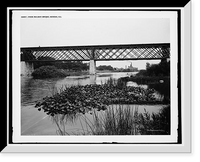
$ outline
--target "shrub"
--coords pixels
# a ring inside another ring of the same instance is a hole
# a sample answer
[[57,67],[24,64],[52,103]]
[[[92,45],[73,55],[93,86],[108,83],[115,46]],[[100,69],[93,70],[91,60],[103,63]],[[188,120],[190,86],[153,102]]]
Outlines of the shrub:
[[55,66],[42,66],[36,69],[35,70],[32,74],[33,78],[51,78],[64,77],[68,75],[62,70],[57,69]]
[[145,113],[143,114],[139,114],[140,121],[140,125],[141,123],[142,127],[140,127],[140,133],[143,135],[170,135],[170,107],[168,104],[168,106],[161,108],[159,112],[157,113],[152,113],[152,115],[150,115],[145,109]]

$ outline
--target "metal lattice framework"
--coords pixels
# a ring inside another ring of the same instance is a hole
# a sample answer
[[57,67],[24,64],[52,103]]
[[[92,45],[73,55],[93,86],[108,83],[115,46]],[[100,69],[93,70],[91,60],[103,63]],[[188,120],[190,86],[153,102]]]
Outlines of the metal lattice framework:
[[108,60],[143,60],[158,59],[169,58],[170,56],[170,44],[168,43],[163,43],[161,44],[148,44],[116,45],[110,45],[88,46],[79,46],[45,47],[33,47],[21,48],[22,60],[23,61],[84,61],[95,60],[99,61]]

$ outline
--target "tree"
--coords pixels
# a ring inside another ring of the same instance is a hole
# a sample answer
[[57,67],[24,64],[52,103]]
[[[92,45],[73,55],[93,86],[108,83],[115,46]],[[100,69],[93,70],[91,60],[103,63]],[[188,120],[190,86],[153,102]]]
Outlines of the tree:
[[54,65],[59,69],[65,69],[78,71],[87,70],[89,69],[88,65],[85,63],[80,62],[82,61],[69,61],[65,62],[55,62]]
[[108,70],[113,71],[114,70],[112,66],[108,65],[101,65],[97,67],[97,70]]
[[[55,60],[55,59],[51,57],[47,56],[40,56],[36,59],[38,60],[42,60],[40,61],[42,62],[34,62],[34,68],[38,68],[42,66],[53,66],[54,64],[54,62],[50,62]],[[49,60],[47,61],[42,61],[43,60]]]
[[146,65],[146,70],[150,68],[150,63],[147,62]]
[[170,60],[169,62],[165,61],[162,61],[158,64],[154,64],[150,65],[149,63],[146,63],[146,69],[145,71],[141,71],[136,75],[139,76],[143,75],[146,76],[169,76],[170,74]]
[[32,53],[30,50],[25,50],[25,52],[24,50],[22,54],[21,52],[21,61],[27,61],[32,60],[36,60],[36,58]]

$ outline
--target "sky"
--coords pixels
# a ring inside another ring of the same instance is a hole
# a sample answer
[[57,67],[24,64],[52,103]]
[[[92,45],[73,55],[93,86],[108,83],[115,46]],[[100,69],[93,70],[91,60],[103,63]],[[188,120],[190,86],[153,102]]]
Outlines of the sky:
[[[97,17],[91,16],[85,16],[81,14],[73,18],[74,17],[67,17],[63,16],[60,18],[21,18],[20,29],[20,33],[21,47],[64,46],[92,45],[104,45],[127,44],[134,44],[157,43],[170,43],[170,20],[167,18],[157,18],[119,17],[120,18],[105,15]],[[158,63],[158,60],[152,61],[97,61],[97,66],[102,65],[110,65],[114,67],[123,67],[128,66],[132,62],[133,66],[137,67],[140,69],[144,69],[146,65],[146,62],[153,63]]]

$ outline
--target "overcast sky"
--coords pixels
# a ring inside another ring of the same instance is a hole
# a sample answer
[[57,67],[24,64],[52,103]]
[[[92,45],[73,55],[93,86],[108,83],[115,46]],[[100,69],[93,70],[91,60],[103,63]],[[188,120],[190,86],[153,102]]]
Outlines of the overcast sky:
[[[120,44],[134,44],[157,43],[170,43],[170,22],[168,18],[113,18],[103,16],[105,17],[93,18],[84,17],[78,18],[79,17],[73,18],[22,18],[21,21],[20,31],[21,47],[58,46],[65,46],[88,45],[97,45]],[[97,61],[97,66],[101,64],[108,65],[110,64],[114,67],[125,67],[125,65],[128,65],[132,62],[128,61]],[[133,65],[141,69],[145,67],[147,61],[137,61],[132,61]],[[160,61],[149,61],[147,62],[153,63],[157,63]]]

